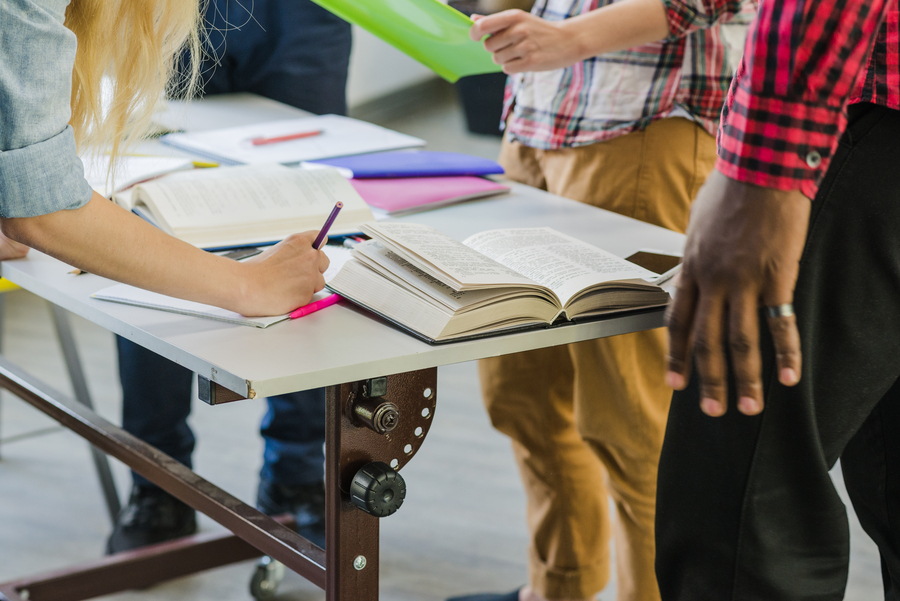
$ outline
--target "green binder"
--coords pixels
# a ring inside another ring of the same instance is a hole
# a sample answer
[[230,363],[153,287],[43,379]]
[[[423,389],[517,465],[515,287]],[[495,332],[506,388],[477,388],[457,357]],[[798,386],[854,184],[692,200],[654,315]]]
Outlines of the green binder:
[[365,29],[425,65],[450,82],[454,82],[463,76],[501,71],[501,67],[493,63],[492,55],[483,48],[481,43],[472,41],[467,34],[473,22],[466,16],[437,0],[312,0],[324,8],[340,17]]

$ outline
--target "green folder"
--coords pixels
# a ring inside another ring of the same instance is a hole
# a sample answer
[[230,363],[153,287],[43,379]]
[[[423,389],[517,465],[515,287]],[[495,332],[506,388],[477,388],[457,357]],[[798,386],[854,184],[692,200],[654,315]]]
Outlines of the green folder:
[[437,0],[312,0],[324,8],[340,17],[365,29],[425,65],[450,82],[454,82],[463,76],[502,71],[501,67],[493,62],[492,55],[483,48],[480,42],[473,42],[467,34],[473,22],[467,16]]

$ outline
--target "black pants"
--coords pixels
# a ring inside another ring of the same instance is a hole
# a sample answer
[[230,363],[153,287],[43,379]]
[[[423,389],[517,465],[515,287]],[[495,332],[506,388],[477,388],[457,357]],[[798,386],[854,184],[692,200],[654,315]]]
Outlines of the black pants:
[[660,464],[657,517],[657,574],[664,601],[749,601],[840,600],[845,592],[849,554],[849,533],[846,511],[827,473],[839,458],[849,494],[862,526],[880,547],[887,600],[900,600],[900,301],[900,112],[870,105],[854,105],[850,111],[850,123],[814,203],[794,301],[803,348],[802,381],[793,389],[778,384],[772,342],[761,319],[765,410],[760,416],[748,417],[737,412],[732,380],[728,412],[723,418],[710,418],[700,412],[696,372],[688,389],[674,396]]

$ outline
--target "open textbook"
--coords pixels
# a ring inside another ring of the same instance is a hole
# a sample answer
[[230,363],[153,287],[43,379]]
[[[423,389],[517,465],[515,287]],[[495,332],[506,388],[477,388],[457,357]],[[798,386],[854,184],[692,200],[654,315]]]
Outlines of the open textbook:
[[374,238],[353,248],[353,256],[327,285],[336,292],[433,343],[577,320],[618,311],[666,305],[669,295],[654,283],[657,275],[610,253],[549,228],[521,228],[492,230],[476,234],[461,242],[425,225],[381,222],[363,224],[362,231]]
[[195,170],[176,173],[135,186],[128,194],[116,196],[116,202],[146,218],[171,235],[201,248],[221,248],[262,244],[280,240],[293,233],[320,228],[337,201],[343,201],[344,207],[330,230],[334,234],[359,232],[359,223],[375,219],[368,206],[345,178],[334,169],[302,170],[272,164]]

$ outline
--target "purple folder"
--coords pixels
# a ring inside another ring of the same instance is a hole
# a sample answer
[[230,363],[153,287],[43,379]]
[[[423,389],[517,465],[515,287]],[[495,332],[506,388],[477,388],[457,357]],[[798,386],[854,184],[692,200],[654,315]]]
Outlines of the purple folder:
[[311,162],[349,169],[355,178],[362,179],[390,178],[451,176],[466,175],[479,176],[483,175],[500,174],[504,172],[500,165],[491,160],[459,153],[427,151],[396,151],[358,155],[313,161]]

